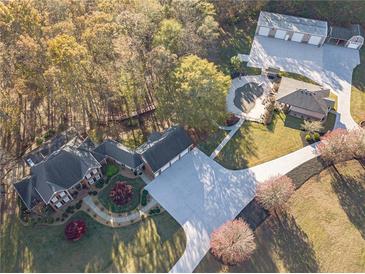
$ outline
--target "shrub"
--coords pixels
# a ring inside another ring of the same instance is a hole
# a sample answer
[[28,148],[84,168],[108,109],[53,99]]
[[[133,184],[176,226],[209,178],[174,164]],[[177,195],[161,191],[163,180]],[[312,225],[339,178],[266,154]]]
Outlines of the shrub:
[[35,141],[38,146],[42,145],[44,141],[42,137],[37,137],[35,140]]
[[313,134],[314,140],[319,141],[320,139],[320,134],[316,132]]
[[124,205],[128,203],[132,200],[133,191],[133,187],[131,185],[127,184],[124,182],[117,182],[113,188],[110,192],[109,196],[116,205]]
[[76,209],[80,209],[82,205],[82,200],[81,200],[77,202],[75,206]]
[[51,138],[56,132],[54,129],[48,129],[44,135],[43,136],[44,139],[47,140]]
[[69,213],[73,213],[74,211],[74,207],[73,206],[69,206],[68,208],[67,206],[66,212]]
[[86,225],[84,221],[82,220],[76,220],[67,224],[65,228],[65,235],[68,240],[76,241],[80,239],[86,232]]
[[93,195],[95,196],[99,193],[97,191],[93,191],[92,194]]
[[62,216],[63,218],[67,218],[68,216],[68,214],[67,213],[63,213]]
[[47,219],[47,223],[51,224],[54,223],[54,218],[52,217],[48,217]]
[[142,206],[146,206],[147,204],[147,198],[148,192],[147,190],[143,190],[142,192],[141,203]]
[[100,189],[103,188],[104,184],[104,181],[101,179],[97,181],[95,185],[97,189],[98,188]]
[[106,176],[110,178],[111,177],[115,175],[119,172],[119,167],[117,165],[113,164],[108,164],[106,168]]
[[308,142],[312,140],[312,138],[310,134],[306,134],[305,137],[306,141],[308,141]]
[[254,239],[254,235],[248,224],[241,219],[229,221],[224,224],[212,233],[210,242],[211,248],[211,253],[225,264],[231,264],[229,265],[237,264],[241,263],[249,258],[255,249],[256,245]]
[[56,219],[56,222],[60,221],[60,218],[58,216]]

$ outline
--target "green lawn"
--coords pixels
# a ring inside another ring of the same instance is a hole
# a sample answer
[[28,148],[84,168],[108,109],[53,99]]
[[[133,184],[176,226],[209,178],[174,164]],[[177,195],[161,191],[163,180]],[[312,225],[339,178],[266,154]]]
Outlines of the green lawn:
[[[296,117],[291,116],[287,116],[284,123],[285,126],[288,127],[295,129],[301,130],[302,126],[304,122],[304,119]],[[328,131],[333,129],[335,124],[336,118],[336,114],[329,112],[327,118],[327,119],[323,125],[323,128],[322,133],[326,133]]]
[[221,142],[225,137],[227,134],[227,132],[219,129],[218,131],[217,131],[213,134],[209,136],[198,144],[198,148],[202,151],[207,155],[210,156],[216,148]]
[[360,57],[361,63],[355,69],[353,75],[352,83],[351,104],[351,114],[354,120],[358,123],[365,120],[365,46],[360,51]]
[[257,248],[252,257],[246,262],[241,265],[232,267],[224,266],[208,254],[197,267],[196,272],[365,272],[365,170],[356,160],[341,164],[337,164],[337,167],[343,179],[335,173],[332,167],[325,170],[310,179],[299,189],[295,193],[288,203],[288,213],[283,215],[279,220],[273,217],[268,219],[255,230]]
[[[102,205],[107,209],[112,212],[119,213],[126,212],[130,211],[134,209],[139,205],[141,196],[141,191],[146,184],[139,178],[133,179],[127,178],[119,174],[112,178],[107,186],[99,192],[98,197]],[[109,197],[110,192],[114,186],[118,181],[122,181],[122,182],[126,181],[126,183],[133,186],[133,196],[131,201],[125,205],[121,206],[115,204]]]
[[167,213],[146,219],[143,223],[139,223],[123,228],[110,228],[95,221],[85,213],[80,212],[73,218],[80,218],[85,220],[87,224],[87,233],[79,242],[70,242],[64,239],[64,225],[46,227],[48,226],[25,227],[21,225],[15,215],[9,216],[0,227],[1,236],[0,247],[0,272],[167,272],[181,256],[185,248],[186,239],[183,230],[175,220]]
[[232,169],[240,169],[253,166],[276,158],[297,150],[303,147],[302,139],[300,135],[301,131],[284,126],[286,115],[282,113],[274,115],[272,123],[268,126],[252,122],[245,122],[240,129],[226,145],[216,159],[221,164],[227,168]]
[[318,83],[312,80],[307,77],[296,73],[288,72],[281,71],[280,74],[281,77],[286,77],[295,79],[300,81],[305,82],[312,84],[318,85]]

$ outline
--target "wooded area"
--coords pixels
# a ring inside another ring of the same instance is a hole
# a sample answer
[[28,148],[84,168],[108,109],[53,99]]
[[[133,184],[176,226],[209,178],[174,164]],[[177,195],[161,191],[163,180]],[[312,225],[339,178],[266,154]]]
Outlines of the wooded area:
[[[179,123],[201,134],[215,129],[217,125],[226,119],[225,106],[225,95],[230,83],[230,76],[235,70],[230,63],[231,57],[238,53],[247,53],[260,9],[327,20],[345,25],[350,19],[362,23],[363,5],[354,1],[324,1],[308,4],[304,1],[260,1],[162,0],[8,0],[0,2],[0,145],[5,152],[20,156],[36,139],[51,130],[57,132],[72,126],[82,132],[101,138],[103,131],[115,129],[123,120],[140,130],[140,137],[131,132],[136,145],[141,137],[145,139],[152,130],[159,130],[172,123]],[[150,123],[148,130],[144,125],[144,115],[148,115]],[[334,17],[334,9],[342,9],[341,16]]]

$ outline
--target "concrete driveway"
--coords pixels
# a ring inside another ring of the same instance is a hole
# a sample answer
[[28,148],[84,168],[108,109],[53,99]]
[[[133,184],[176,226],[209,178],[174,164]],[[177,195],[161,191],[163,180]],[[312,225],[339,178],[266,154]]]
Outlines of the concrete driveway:
[[255,36],[251,49],[248,66],[261,68],[274,67],[279,68],[284,71],[296,73],[303,75],[332,90],[338,97],[338,111],[340,115],[338,122],[336,126],[341,127],[354,128],[356,124],[351,117],[350,110],[351,86],[353,69],[360,63],[359,51],[326,44],[320,48],[311,45],[259,36]]
[[173,165],[145,187],[156,201],[173,216],[182,226],[186,235],[187,241],[185,252],[170,272],[192,272],[209,250],[211,232],[224,223],[235,218],[254,197],[257,183],[277,174],[284,174],[299,165],[316,156],[314,146],[308,146],[296,152],[255,167],[239,171],[228,170],[223,167],[196,148]]

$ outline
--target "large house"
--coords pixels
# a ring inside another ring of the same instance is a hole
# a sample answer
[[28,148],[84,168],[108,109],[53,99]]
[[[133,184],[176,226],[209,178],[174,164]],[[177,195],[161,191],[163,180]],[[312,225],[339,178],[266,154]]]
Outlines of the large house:
[[302,118],[308,120],[318,120],[322,121],[326,120],[328,112],[334,107],[335,101],[329,98],[330,93],[330,89],[325,89],[317,85],[312,84],[293,79],[292,78],[282,77],[276,98],[276,101],[283,105],[287,106],[289,110],[288,114],[295,117]]
[[31,171],[29,176],[14,184],[15,189],[25,205],[29,209],[39,206],[45,205],[49,205],[56,210],[73,200],[73,193],[80,187],[87,187],[93,184],[101,178],[101,165],[94,157],[90,151],[83,149],[77,141],[77,137],[58,150],[54,152],[42,161],[31,166]]
[[256,31],[257,35],[270,37],[278,39],[314,45],[320,47],[326,43],[338,45],[353,49],[360,49],[364,42],[364,35],[361,26],[357,24],[344,27],[328,26],[328,23],[325,21],[305,18],[263,11],[261,11],[258,20]]
[[183,128],[178,126],[173,126],[161,134],[157,133],[152,134],[149,140],[135,151],[131,150],[119,143],[113,140],[106,140],[97,146],[88,138],[82,140],[78,135],[62,146],[52,146],[59,148],[44,156],[47,154],[39,154],[44,148],[38,149],[33,153],[23,158],[30,167],[30,175],[14,184],[15,189],[26,207],[30,210],[42,208],[46,204],[56,210],[61,208],[73,200],[73,195],[79,188],[88,188],[96,183],[102,176],[102,167],[108,160],[114,162],[138,175],[144,170],[147,175],[153,178],[159,175],[174,163],[190,151],[193,145],[192,141]]

